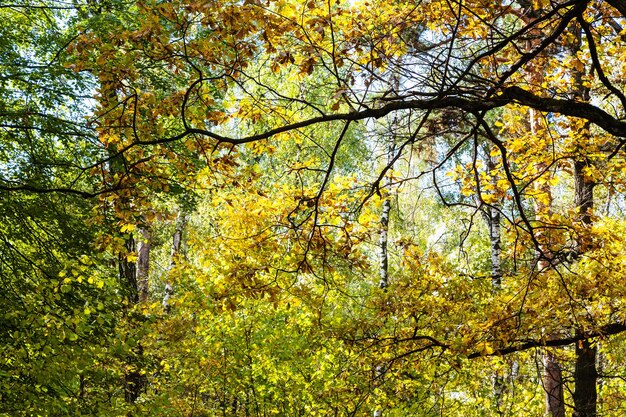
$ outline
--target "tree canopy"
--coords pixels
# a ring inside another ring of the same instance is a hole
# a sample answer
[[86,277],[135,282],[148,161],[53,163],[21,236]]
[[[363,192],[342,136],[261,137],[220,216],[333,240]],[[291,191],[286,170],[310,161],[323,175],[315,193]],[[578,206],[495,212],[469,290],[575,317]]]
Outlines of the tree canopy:
[[626,159],[626,3],[622,1],[343,0],[141,1],[16,0],[1,6],[0,63],[0,277],[3,287],[0,314],[0,415],[361,416],[541,415],[586,417],[622,415],[626,406],[623,341],[626,329],[624,274]]

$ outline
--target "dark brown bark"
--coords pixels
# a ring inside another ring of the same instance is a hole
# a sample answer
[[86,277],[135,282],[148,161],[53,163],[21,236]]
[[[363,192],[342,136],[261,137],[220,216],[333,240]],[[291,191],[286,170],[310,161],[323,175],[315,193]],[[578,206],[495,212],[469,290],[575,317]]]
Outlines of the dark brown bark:
[[142,375],[139,369],[140,365],[140,361],[143,356],[143,348],[141,345],[137,345],[137,347],[132,350],[132,353],[127,362],[134,369],[126,373],[124,383],[125,381],[124,389],[125,401],[130,404],[134,404],[139,398],[142,393],[144,393],[147,385],[147,381],[145,375]]
[[596,417],[597,397],[597,383],[598,375],[596,367],[596,358],[597,348],[588,340],[581,340],[576,346],[576,360],[574,376],[575,382],[575,390],[573,395],[574,403],[574,412],[573,417]]
[[137,272],[136,263],[133,261],[129,261],[127,256],[136,251],[136,243],[134,237],[130,236],[126,241],[125,246],[126,252],[119,254],[118,264],[119,270],[119,276],[121,285],[124,290],[129,301],[133,304],[137,303],[139,299],[137,280]]
[[[576,359],[574,375],[574,417],[595,417],[597,406],[597,390],[598,374],[596,368],[596,347],[592,345],[589,339],[583,339],[576,344]],[[578,219],[585,227],[592,224],[591,212],[594,202],[594,197],[593,193],[595,184],[586,170],[593,167],[584,150],[580,150],[580,154],[574,156],[574,176],[575,190],[574,201],[578,215]],[[574,74],[575,99],[582,101],[590,101],[589,88],[584,86],[583,80],[584,72],[576,70]],[[574,56],[580,51],[583,31],[590,35],[588,24],[580,17],[575,30],[577,41],[572,44],[572,55]],[[589,250],[591,243],[584,233],[576,239],[576,253],[579,255]],[[588,122],[582,130],[581,135],[588,144],[590,137]],[[603,75],[599,65],[595,67],[602,79]],[[593,55],[596,48],[591,43],[590,47]],[[588,36],[587,40],[593,43],[593,39]],[[614,3],[625,3],[620,0]],[[605,76],[603,82],[608,82]]]
[[[145,376],[140,373],[140,365],[143,354],[143,348],[139,343],[131,352],[126,359],[128,366],[131,370],[126,373],[124,377],[124,395],[126,402],[133,405],[145,390],[147,383]],[[119,276],[128,299],[131,304],[135,304],[139,302],[139,289],[137,279],[137,270],[135,261],[129,261],[127,255],[136,251],[136,243],[134,237],[130,236],[126,242],[126,253],[120,253],[119,258]]]
[[[576,362],[574,376],[575,389],[574,394],[574,417],[595,417],[597,406],[597,390],[598,374],[596,368],[596,354],[597,350],[588,339],[582,339],[576,345]],[[590,211],[593,207],[593,191],[595,183],[589,180],[584,171],[589,164],[586,159],[574,161],[575,195],[575,203],[582,223],[590,226],[592,222]],[[583,253],[589,249],[590,242],[583,236],[577,240],[577,253]]]

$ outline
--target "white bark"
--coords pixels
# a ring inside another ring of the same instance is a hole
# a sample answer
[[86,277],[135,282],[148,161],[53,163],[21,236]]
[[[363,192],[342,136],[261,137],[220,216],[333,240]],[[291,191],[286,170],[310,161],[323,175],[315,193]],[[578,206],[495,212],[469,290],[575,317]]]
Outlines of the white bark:
[[380,280],[379,287],[383,289],[387,288],[389,284],[388,263],[388,234],[389,218],[391,206],[391,202],[389,197],[386,197],[383,204],[380,222],[381,226],[379,244],[379,272]]

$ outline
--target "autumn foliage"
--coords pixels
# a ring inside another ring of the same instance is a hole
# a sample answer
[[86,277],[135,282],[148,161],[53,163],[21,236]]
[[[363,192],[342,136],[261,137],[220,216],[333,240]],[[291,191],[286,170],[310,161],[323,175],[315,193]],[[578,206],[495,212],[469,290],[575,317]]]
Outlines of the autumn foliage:
[[0,303],[0,415],[336,416],[537,415],[588,417],[622,415],[626,406],[623,339],[626,330],[625,245],[626,133],[626,4],[622,1],[572,1],[316,0],[35,2],[20,0],[1,6],[0,47],[0,277],[3,288]]

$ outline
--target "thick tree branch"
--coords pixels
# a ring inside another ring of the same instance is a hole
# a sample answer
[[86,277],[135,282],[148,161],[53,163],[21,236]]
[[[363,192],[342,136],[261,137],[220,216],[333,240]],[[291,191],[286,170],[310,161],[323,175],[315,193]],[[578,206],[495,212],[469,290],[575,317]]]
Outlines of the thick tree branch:
[[515,103],[540,111],[557,113],[567,116],[582,118],[596,125],[614,136],[626,138],[626,122],[619,120],[603,110],[591,104],[577,101],[542,97],[516,86],[503,88],[501,94],[490,98],[473,97],[469,98],[461,95],[449,95],[441,98],[406,100],[390,102],[378,108],[371,108],[356,112],[331,114],[324,115],[281,126],[261,133],[239,138],[220,135],[209,130],[191,127],[174,136],[153,140],[139,140],[128,145],[119,151],[120,155],[136,145],[154,145],[174,142],[194,134],[204,136],[220,142],[238,145],[268,139],[279,134],[312,126],[318,124],[336,121],[358,121],[368,119],[378,119],[396,111],[407,110],[439,110],[449,108],[454,108],[471,113],[476,113],[501,107]]
[[[496,348],[491,352],[477,351],[470,352],[467,356],[468,359],[489,356],[493,357],[502,356],[535,348],[548,347],[564,347],[594,338],[616,335],[626,331],[626,322],[621,321],[607,324],[591,332],[574,332],[574,335],[547,339],[526,339],[513,343],[506,347]],[[408,356],[413,353],[422,351],[427,349],[440,348],[444,350],[450,349],[451,345],[433,337],[416,334],[410,337],[404,338],[390,338],[381,340],[392,344],[420,342],[428,342],[400,355],[403,357]]]
[[581,333],[576,332],[573,336],[543,340],[526,340],[508,347],[494,350],[493,353],[486,354],[481,352],[474,352],[468,355],[469,359],[481,356],[501,356],[516,352],[520,352],[534,348],[543,347],[561,347],[571,345],[579,342],[585,340],[598,337],[604,337],[618,334],[626,331],[626,322],[615,322],[600,327],[596,330],[591,332]]

